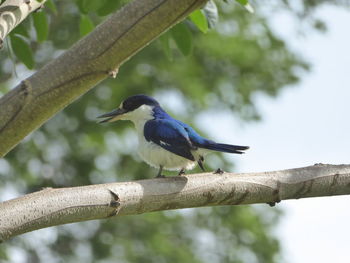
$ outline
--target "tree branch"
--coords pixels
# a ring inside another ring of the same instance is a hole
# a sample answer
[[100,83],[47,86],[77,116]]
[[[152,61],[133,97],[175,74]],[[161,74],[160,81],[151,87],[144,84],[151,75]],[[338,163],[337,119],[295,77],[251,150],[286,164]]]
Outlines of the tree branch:
[[68,188],[54,189],[50,188],[15,199],[0,203],[0,240],[5,240],[23,233],[46,227],[88,220],[106,218],[117,215],[131,215],[149,212],[183,208],[222,205],[233,205],[263,203],[274,204],[282,200],[324,196],[343,195],[350,194],[350,165],[329,165],[317,164],[317,165],[301,168],[270,172],[238,174],[229,173],[219,174],[210,174],[206,173],[130,182],[114,183]]
[[27,135],[40,126],[57,112],[69,104],[104,79],[110,75],[114,76],[120,65],[166,30],[185,18],[190,13],[205,4],[208,0],[135,0],[111,16],[86,37],[81,40],[69,50],[24,81],[0,99],[0,157],[2,157],[23,139]]
[[3,41],[8,34],[19,24],[31,13],[41,8],[46,1],[46,0],[37,1],[35,0],[7,0],[1,4],[0,9],[0,48],[2,47]]

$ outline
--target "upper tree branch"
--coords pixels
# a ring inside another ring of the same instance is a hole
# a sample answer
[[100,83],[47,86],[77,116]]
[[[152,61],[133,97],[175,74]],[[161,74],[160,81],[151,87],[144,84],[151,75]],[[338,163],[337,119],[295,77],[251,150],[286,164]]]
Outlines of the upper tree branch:
[[282,200],[310,197],[340,195],[350,194],[350,165],[315,165],[308,167],[270,172],[238,174],[226,173],[222,175],[209,173],[137,181],[133,182],[115,183],[69,188],[53,189],[47,189],[15,199],[0,203],[0,240],[4,240],[23,233],[50,226],[95,219],[105,218],[116,215],[130,215],[163,210],[205,206],[265,203],[273,204]]
[[2,157],[32,131],[36,129],[61,109],[86,92],[92,87],[112,73],[124,62],[167,29],[182,20],[193,11],[205,4],[208,0],[135,0],[120,10],[100,25],[91,33],[66,52],[20,84],[14,89],[0,99],[0,157]]
[[0,9],[0,48],[2,47],[3,41],[8,34],[19,24],[31,13],[42,7],[46,0],[37,1],[35,0],[7,0],[1,4]]

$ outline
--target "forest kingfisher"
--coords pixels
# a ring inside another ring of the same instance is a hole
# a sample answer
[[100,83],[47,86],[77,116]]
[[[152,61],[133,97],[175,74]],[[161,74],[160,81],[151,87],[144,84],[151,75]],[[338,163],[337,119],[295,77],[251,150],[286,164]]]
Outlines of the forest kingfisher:
[[117,121],[118,120],[129,120],[133,122],[137,130],[139,143],[138,150],[139,154],[144,161],[150,165],[159,169],[157,177],[163,177],[162,172],[163,168],[167,170],[179,170],[179,175],[185,174],[185,170],[193,169],[197,162],[204,172],[203,164],[204,156],[208,153],[215,151],[230,153],[241,154],[250,147],[217,143],[202,137],[192,128],[188,125],[180,121],[173,118],[165,112],[157,101],[153,98],[146,95],[134,95],[124,100],[117,109],[97,117],[104,118],[100,123]]

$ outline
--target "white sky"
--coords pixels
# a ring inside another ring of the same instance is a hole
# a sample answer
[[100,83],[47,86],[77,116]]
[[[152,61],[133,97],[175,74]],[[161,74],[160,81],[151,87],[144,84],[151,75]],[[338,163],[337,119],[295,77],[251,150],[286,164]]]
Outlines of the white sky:
[[[206,118],[211,134],[222,141],[252,146],[245,156],[230,156],[238,165],[237,171],[241,172],[264,171],[306,166],[316,163],[329,163],[333,164],[350,163],[350,30],[350,12],[325,6],[318,14],[327,22],[329,31],[325,34],[314,34],[298,38],[291,34],[292,21],[284,14],[274,17],[273,24],[277,30],[285,37],[293,48],[307,58],[313,65],[311,73],[305,75],[301,83],[295,87],[285,89],[277,99],[271,99],[260,96],[257,100],[264,121],[248,124],[235,123],[228,120],[227,116],[210,116]],[[282,244],[284,261],[291,263],[307,263],[311,262],[326,263],[348,262],[350,246],[350,196],[314,198],[291,201],[284,201],[277,205],[285,211],[285,215],[277,229]]]

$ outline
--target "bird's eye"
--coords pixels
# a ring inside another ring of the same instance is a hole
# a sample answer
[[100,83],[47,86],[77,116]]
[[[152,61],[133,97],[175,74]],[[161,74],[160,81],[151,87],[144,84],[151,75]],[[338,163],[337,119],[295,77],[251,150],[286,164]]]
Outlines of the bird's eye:
[[123,109],[128,110],[130,107],[130,103],[126,102],[123,102],[122,107]]
[[131,101],[124,101],[123,104],[123,109],[127,110],[128,111],[132,111],[136,109],[137,107],[138,109],[138,105],[134,103]]

